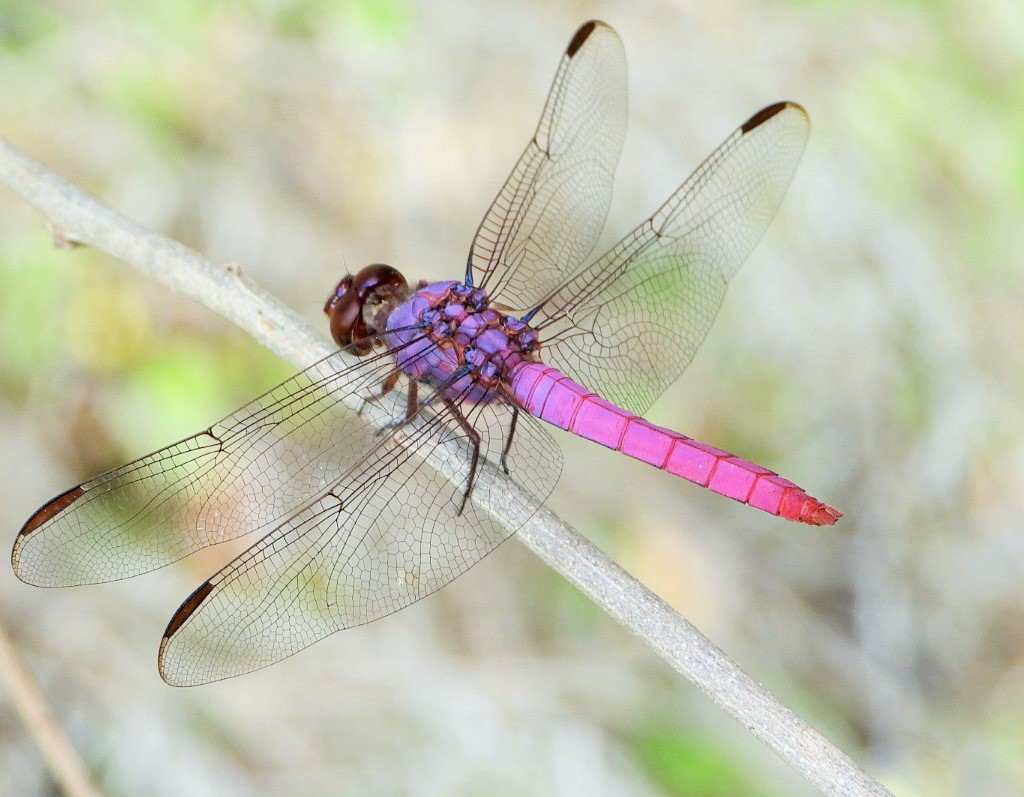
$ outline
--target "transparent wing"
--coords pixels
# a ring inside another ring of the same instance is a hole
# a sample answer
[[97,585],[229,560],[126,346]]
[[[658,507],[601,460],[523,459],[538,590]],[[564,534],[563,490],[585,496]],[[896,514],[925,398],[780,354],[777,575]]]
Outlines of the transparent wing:
[[[493,550],[528,519],[535,507],[501,500],[508,483],[497,465],[512,428],[512,410],[504,404],[462,405],[480,438],[480,453],[471,500],[460,514],[473,452],[467,432],[444,404],[436,413],[426,408],[411,422],[381,440],[363,461],[349,469],[338,481],[196,590],[172,618],[161,645],[160,670],[167,683],[190,686],[259,669],[293,654],[336,631],[366,623],[396,611],[443,587]],[[519,412],[508,464],[512,481],[540,502],[550,493],[562,467],[559,449],[537,420]],[[501,511],[501,523],[488,512],[493,509]],[[427,458],[441,470],[423,465]]]
[[13,567],[21,580],[40,586],[66,586],[122,579],[154,570],[203,548],[274,524],[305,501],[332,484],[375,445],[375,430],[350,407],[359,405],[359,398],[371,396],[395,366],[390,352],[346,367],[341,351],[311,366],[201,433],[90,480],[48,502],[33,515],[19,533],[12,554]]
[[615,168],[621,153],[626,123],[626,66],[622,43],[615,31],[602,22],[589,21],[578,29],[565,52],[553,82],[537,130],[479,226],[469,256],[469,275],[477,286],[484,288],[492,300],[526,312],[583,262],[595,246],[608,212]]
[[605,398],[641,415],[692,360],[709,330],[723,300],[727,284],[764,234],[784,195],[802,155],[809,132],[809,119],[804,109],[793,103],[778,103],[761,110],[734,132],[683,184],[660,209],[604,255],[553,290],[532,323],[541,333],[543,359]]

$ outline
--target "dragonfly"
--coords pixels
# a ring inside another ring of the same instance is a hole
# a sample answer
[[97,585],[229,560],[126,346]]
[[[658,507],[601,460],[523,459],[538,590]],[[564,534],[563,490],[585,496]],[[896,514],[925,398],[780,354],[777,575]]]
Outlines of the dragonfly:
[[760,110],[734,131],[658,209],[605,254],[589,261],[607,214],[626,123],[626,70],[623,44],[611,26],[592,20],[577,29],[562,57],[535,132],[476,230],[462,280],[410,284],[394,267],[375,263],[341,280],[324,306],[338,350],[200,433],[78,485],[45,503],[19,530],[11,559],[20,579],[38,586],[69,586],[123,579],[160,568],[208,546],[260,531],[258,540],[196,589],[173,615],[160,642],[159,673],[172,685],[195,685],[238,675],[278,662],[335,632],[382,618],[442,588],[511,537],[549,496],[562,469],[562,458],[545,422],[771,514],[812,525],[832,525],[842,514],[775,472],[645,420],[642,415],[688,365],[708,332],[730,281],[768,227],[801,158],[809,132],[808,114],[794,102],[779,102]]

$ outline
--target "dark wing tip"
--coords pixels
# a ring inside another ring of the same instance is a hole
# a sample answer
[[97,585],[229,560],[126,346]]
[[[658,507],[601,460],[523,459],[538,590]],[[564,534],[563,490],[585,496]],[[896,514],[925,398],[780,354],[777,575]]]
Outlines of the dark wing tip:
[[181,605],[170,620],[164,633],[161,645],[161,652],[165,644],[199,607],[214,588],[210,581],[206,581],[195,590]]
[[588,39],[595,29],[599,27],[609,27],[604,23],[594,19],[586,22],[578,28],[568,46],[566,52],[567,57],[572,58]]
[[32,533],[76,501],[86,492],[80,485],[66,491],[52,499],[38,509],[21,528],[18,535],[19,539]]
[[799,104],[792,102],[785,101],[772,104],[760,110],[747,120],[741,127],[741,132],[746,134],[760,126],[787,108],[797,110],[805,116],[807,116],[806,111]]
[[11,556],[11,560],[14,571],[22,580],[26,580],[20,566],[20,556],[21,548],[26,538],[77,501],[85,492],[84,488],[80,485],[66,491],[52,499],[38,509],[24,524],[17,535]]
[[205,599],[213,591],[214,586],[210,581],[206,581],[189,595],[171,618],[161,640],[158,655],[158,669],[163,680],[170,685],[175,686],[191,685],[190,682],[176,679],[167,668],[165,658],[166,649],[172,637],[202,604]]

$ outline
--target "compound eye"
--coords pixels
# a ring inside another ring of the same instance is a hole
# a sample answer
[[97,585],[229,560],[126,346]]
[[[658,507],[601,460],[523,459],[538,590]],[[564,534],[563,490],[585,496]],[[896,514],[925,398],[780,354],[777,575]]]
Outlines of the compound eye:
[[339,281],[335,289],[326,301],[324,308],[324,314],[330,316],[340,300],[347,292],[351,290],[353,279],[350,274]]
[[358,355],[368,354],[373,348],[376,338],[376,330],[371,328],[379,306],[386,301],[404,299],[407,292],[407,283],[402,274],[392,267],[384,264],[373,264],[364,268],[353,276],[347,276],[339,282],[332,296],[328,298],[324,310],[329,317],[332,337],[339,346]]
[[406,287],[407,283],[404,277],[397,269],[385,264],[371,264],[358,272],[352,279],[352,286],[364,301],[373,298],[380,300],[396,294]]
[[362,302],[357,292],[353,290],[348,290],[333,300],[329,300],[325,310],[330,318],[330,329],[333,340],[342,348],[349,348],[354,341],[366,337],[366,331],[362,311]]

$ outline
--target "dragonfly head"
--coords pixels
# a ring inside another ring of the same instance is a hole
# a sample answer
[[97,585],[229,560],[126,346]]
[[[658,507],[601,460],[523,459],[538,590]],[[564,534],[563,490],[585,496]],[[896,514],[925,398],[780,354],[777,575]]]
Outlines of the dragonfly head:
[[373,264],[363,268],[354,275],[348,275],[341,280],[325,304],[324,311],[329,317],[332,337],[339,346],[350,352],[361,356],[367,354],[373,349],[387,316],[397,303],[403,301],[408,296],[408,285],[402,274],[393,267],[383,264]]

